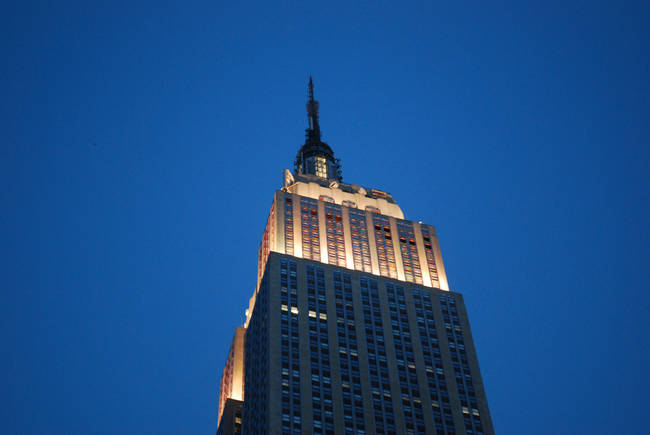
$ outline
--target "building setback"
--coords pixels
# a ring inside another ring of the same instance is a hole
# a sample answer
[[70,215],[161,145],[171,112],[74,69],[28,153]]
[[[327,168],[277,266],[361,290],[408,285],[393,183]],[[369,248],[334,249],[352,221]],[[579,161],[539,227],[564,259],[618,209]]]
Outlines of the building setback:
[[[293,173],[285,169],[282,189],[276,191],[258,253],[257,286],[251,298],[244,327],[237,330],[222,379],[219,413],[219,433],[269,434],[298,433],[371,434],[379,433],[482,434],[494,433],[462,294],[450,291],[434,226],[408,221],[390,193],[343,182],[340,163],[329,146],[322,141],[312,81],[310,77],[306,139],[297,156]],[[233,386],[243,386],[243,396],[238,396]],[[232,424],[238,418],[242,426]]]

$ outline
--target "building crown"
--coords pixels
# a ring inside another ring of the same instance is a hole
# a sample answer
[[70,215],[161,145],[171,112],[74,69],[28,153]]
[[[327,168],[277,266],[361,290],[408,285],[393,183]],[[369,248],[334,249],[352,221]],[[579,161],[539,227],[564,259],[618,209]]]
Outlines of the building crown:
[[314,98],[314,88],[312,78],[310,74],[308,87],[309,93],[309,98],[306,106],[308,118],[308,127],[306,130],[306,137],[305,144],[299,149],[295,163],[295,168],[296,174],[310,174],[324,179],[341,182],[342,178],[340,160],[335,158],[334,153],[330,146],[321,140],[321,133],[318,118],[319,103]]

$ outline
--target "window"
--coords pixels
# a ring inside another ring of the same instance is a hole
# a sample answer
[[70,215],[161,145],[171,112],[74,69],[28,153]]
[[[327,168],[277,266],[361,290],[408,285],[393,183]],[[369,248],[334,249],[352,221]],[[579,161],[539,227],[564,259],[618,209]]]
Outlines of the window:
[[333,203],[335,202],[334,199],[329,196],[325,195],[320,195],[319,198],[319,200],[326,202]]
[[328,178],[327,167],[327,162],[324,156],[316,156],[315,159],[315,173],[318,177],[327,178]]

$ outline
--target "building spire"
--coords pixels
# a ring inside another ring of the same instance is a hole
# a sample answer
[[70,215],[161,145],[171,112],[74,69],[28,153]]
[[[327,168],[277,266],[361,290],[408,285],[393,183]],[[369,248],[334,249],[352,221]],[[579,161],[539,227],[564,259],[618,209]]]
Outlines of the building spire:
[[309,99],[307,103],[307,107],[308,121],[309,123],[308,128],[306,131],[307,139],[306,137],[308,143],[319,143],[321,140],[321,134],[318,119],[319,102],[314,99],[314,89],[313,80],[310,73],[309,80],[308,90],[309,92]]
[[340,161],[334,157],[334,153],[327,143],[322,141],[318,117],[319,111],[319,103],[314,98],[314,87],[312,77],[310,73],[308,88],[308,100],[306,106],[308,118],[308,128],[305,130],[306,136],[305,144],[301,147],[296,158],[295,165],[296,174],[310,174],[327,180],[340,182],[342,179]]

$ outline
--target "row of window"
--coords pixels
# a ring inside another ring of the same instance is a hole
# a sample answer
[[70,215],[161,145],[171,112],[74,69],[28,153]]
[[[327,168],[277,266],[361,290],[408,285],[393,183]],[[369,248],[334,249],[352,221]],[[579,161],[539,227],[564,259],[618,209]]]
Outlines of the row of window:
[[342,221],[341,207],[335,204],[327,203],[325,204],[326,226],[327,236],[328,258],[329,264],[337,265],[342,267],[346,267],[346,259],[343,224]]
[[415,236],[413,226],[410,222],[398,221],[397,226],[401,252],[405,276],[405,280],[409,282],[414,282],[418,284],[422,284],[422,275],[420,267],[419,257],[415,241]]
[[418,332],[423,358],[427,384],[429,391],[429,399],[437,433],[442,434],[455,432],[448,390],[443,368],[440,349],[433,312],[432,300],[430,292],[413,289],[412,293],[415,309]]
[[463,333],[455,300],[453,296],[440,296],[439,300],[442,312],[446,335],[459,399],[466,433],[470,435],[483,435],[483,430],[476,395],[474,388],[472,376],[467,357]]
[[404,418],[406,434],[424,433],[425,427],[422,405],[415,364],[415,360],[403,287],[388,283],[386,288],[396,362],[397,372],[400,389],[400,397]]
[[[412,222],[397,219],[397,234],[392,234],[389,217],[376,212],[372,217],[371,227],[373,230],[379,271],[379,275],[397,279],[396,251],[394,241],[398,243],[405,281],[422,284],[423,280],[420,260],[425,262],[434,287],[439,286],[438,275],[432,243],[432,236],[426,226],[422,226],[423,244],[426,258],[420,259],[415,239],[415,233]],[[300,197],[300,231],[302,242],[302,257],[321,262],[321,249],[326,249],[329,264],[347,267],[346,258],[345,236],[342,207],[330,201],[325,201],[325,228],[321,229],[319,224],[318,201],[312,198]],[[369,238],[366,213],[360,210],[348,208],[350,238],[352,246],[351,256],[354,269],[365,272],[372,273]],[[294,255],[295,247],[293,205],[293,199],[287,195],[284,206],[284,242],[285,254]],[[320,231],[326,231],[326,246],[321,246]]]
[[349,215],[353,260],[355,269],[360,271],[372,273],[370,252],[365,213],[355,210],[350,210]]
[[260,246],[258,252],[258,280],[261,280],[269,253],[270,253],[270,242],[275,236],[275,229],[273,223],[275,220],[275,203],[273,203],[267,221]]
[[309,266],[306,269],[307,284],[309,337],[312,401],[312,411],[313,433],[330,433],[334,430],[333,411],[333,403],[330,364],[330,353],[327,320],[327,296],[323,269]]
[[317,200],[302,197],[300,202],[301,218],[301,226],[302,246],[303,258],[319,261],[321,260],[320,247],[320,240],[319,225],[317,209]]
[[432,244],[432,235],[427,227],[421,225],[421,231],[424,244],[425,255],[431,279],[434,286],[439,282],[438,272],[435,261],[435,257]]
[[294,234],[293,211],[293,205],[291,197],[287,197],[285,202],[284,213],[284,223],[285,253],[289,255],[294,255]]
[[374,415],[375,432],[379,434],[396,432],[395,416],[394,412],[386,353],[385,341],[377,281],[360,278],[360,292],[364,318],[365,335],[368,358],[368,365]]
[[373,216],[373,225],[375,236],[380,275],[396,279],[398,278],[396,265],[394,248],[393,244],[389,217],[377,214]]
[[333,273],[334,296],[336,311],[336,325],[341,381],[341,390],[343,408],[344,430],[346,434],[365,434],[365,429],[360,374],[357,337],[355,327],[355,319],[350,275],[337,272]]
[[281,265],[281,293],[280,297],[281,303],[280,323],[281,333],[281,354],[282,428],[284,433],[292,433],[297,434],[302,432],[301,412],[300,399],[300,350],[296,266],[295,262],[282,260]]

